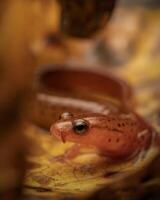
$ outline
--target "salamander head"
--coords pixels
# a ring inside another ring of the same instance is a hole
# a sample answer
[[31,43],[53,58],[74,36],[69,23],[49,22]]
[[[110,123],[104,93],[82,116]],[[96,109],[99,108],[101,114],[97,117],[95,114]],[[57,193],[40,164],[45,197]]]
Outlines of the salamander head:
[[87,119],[81,118],[76,118],[70,113],[63,113],[60,118],[60,120],[56,122],[56,123],[51,126],[51,133],[59,139],[61,139],[63,142],[70,141],[78,143],[81,143],[82,138],[88,134],[89,133],[90,125],[89,121]]
[[150,140],[150,136],[149,131],[136,120],[130,119],[115,115],[108,116],[100,115],[86,115],[79,117],[75,117],[68,113],[64,113],[59,121],[52,125],[51,129],[51,133],[59,139],[60,139],[64,142],[69,141],[81,144],[90,145],[95,146],[105,154],[111,157],[124,157],[132,155],[136,151],[140,148],[144,147]]

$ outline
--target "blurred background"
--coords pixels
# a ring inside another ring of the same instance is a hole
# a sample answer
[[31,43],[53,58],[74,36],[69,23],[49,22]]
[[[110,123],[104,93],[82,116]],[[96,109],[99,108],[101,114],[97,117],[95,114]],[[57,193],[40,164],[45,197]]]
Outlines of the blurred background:
[[[160,128],[160,19],[160,0],[131,0],[107,1],[89,0],[85,1],[77,0],[6,0],[0,2],[0,76],[1,80],[0,89],[0,174],[0,197],[5,200],[18,199],[22,193],[23,184],[27,185],[24,199],[43,199],[47,199],[58,191],[69,188],[63,188],[63,182],[64,178],[59,175],[61,184],[56,192],[45,190],[48,183],[54,188],[55,184],[53,177],[56,170],[49,159],[52,144],[51,144],[47,134],[41,134],[41,130],[31,131],[26,128],[26,112],[28,109],[29,96],[33,91],[33,86],[37,80],[39,71],[62,64],[65,66],[70,65],[74,67],[82,66],[88,68],[99,67],[100,70],[104,68],[129,83],[133,90],[136,102],[135,110],[139,113],[155,127],[159,132]],[[30,166],[26,165],[26,155],[30,146],[36,146],[38,150],[34,155],[28,158]],[[28,140],[26,140],[26,131],[33,141],[33,145],[29,145]],[[70,195],[74,194],[74,187],[70,187]],[[72,185],[77,187],[81,189],[79,185]],[[46,170],[46,163],[49,163]]]
[[[147,53],[150,53],[147,51],[156,51],[158,55],[157,45],[159,45],[159,38],[159,24],[158,20],[159,6],[159,1],[133,1],[121,0],[116,2],[116,6],[108,23],[106,23],[106,26],[95,33],[90,37],[83,38],[79,35],[79,36],[74,38],[72,34],[68,35],[66,30],[61,32],[61,30],[57,30],[57,26],[54,31],[53,22],[57,24],[62,22],[58,22],[59,19],[54,16],[52,11],[57,8],[52,1],[51,5],[49,9],[46,13],[46,23],[45,28],[49,30],[44,30],[44,35],[38,38],[33,44],[33,50],[36,55],[39,56],[39,62],[42,63],[62,62],[75,63],[96,64],[118,66],[124,65],[132,59],[136,54],[139,50],[139,44],[142,44],[146,39],[149,43],[148,38],[155,41],[150,41],[152,44],[152,50],[146,50],[146,56],[149,60]],[[87,33],[87,29],[85,26],[84,29]],[[54,14],[56,15],[57,13],[54,10]],[[76,26],[73,26],[72,29],[76,28]],[[57,22],[54,21],[57,19]],[[156,58],[158,58],[157,54]]]

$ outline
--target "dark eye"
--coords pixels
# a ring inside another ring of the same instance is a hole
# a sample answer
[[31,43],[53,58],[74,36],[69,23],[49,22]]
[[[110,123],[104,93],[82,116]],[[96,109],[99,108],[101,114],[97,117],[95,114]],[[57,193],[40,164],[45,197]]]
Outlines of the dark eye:
[[73,129],[75,133],[80,135],[86,133],[86,131],[87,131],[89,127],[88,122],[82,119],[78,119],[80,120],[75,120],[73,123]]
[[59,118],[59,119],[66,120],[71,119],[73,116],[73,114],[68,112],[65,112],[61,114]]

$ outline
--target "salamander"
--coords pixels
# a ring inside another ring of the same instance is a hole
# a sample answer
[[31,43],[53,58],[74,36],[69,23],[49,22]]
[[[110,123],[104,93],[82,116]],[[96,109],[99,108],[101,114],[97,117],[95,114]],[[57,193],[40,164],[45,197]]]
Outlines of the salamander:
[[110,114],[106,115],[100,114],[93,114],[95,113],[84,115],[78,116],[74,116],[70,113],[63,113],[60,120],[59,120],[51,126],[51,133],[59,139],[60,139],[64,142],[68,141],[89,146],[93,146],[97,148],[102,154],[112,159],[126,159],[131,157],[136,154],[142,150],[147,150],[151,144],[153,135],[153,131],[150,127],[146,125],[146,123],[139,119],[136,114],[131,113],[129,114]]
[[[40,92],[38,92],[34,107],[31,117],[34,122],[50,131],[51,129],[51,134],[62,140],[63,142],[70,141],[79,145],[94,146],[104,155],[112,159],[128,159],[138,154],[138,152],[147,150],[152,143],[155,131],[140,116],[134,112],[134,108],[132,88],[122,80],[112,75],[107,70],[96,68],[92,69],[79,67],[79,68],[68,67],[66,68],[58,66],[58,68],[52,68],[48,70],[40,76],[40,86],[42,86]],[[60,120],[56,121],[60,113],[62,113]]]

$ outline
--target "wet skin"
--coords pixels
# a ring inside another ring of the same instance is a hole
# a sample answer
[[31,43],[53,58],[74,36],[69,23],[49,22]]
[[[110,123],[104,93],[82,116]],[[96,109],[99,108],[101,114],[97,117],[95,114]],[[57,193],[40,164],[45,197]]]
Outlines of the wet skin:
[[142,150],[147,150],[151,144],[153,134],[153,130],[148,126],[134,114],[110,114],[106,115],[96,114],[90,114],[78,116],[74,116],[69,113],[63,113],[60,120],[55,123],[51,126],[51,134],[52,134],[64,142],[68,141],[87,146],[93,146],[97,148],[102,154],[112,159],[126,159],[135,155]]

